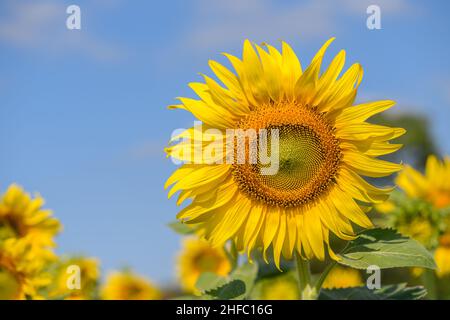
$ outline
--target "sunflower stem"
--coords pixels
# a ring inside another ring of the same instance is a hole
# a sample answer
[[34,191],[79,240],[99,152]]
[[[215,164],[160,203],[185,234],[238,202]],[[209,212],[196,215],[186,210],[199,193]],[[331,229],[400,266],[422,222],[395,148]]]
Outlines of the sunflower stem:
[[424,285],[427,289],[427,298],[431,300],[435,300],[438,298],[437,295],[436,278],[433,270],[431,270],[425,269],[422,275],[422,280]]
[[318,292],[316,293],[320,293],[321,288],[329,273],[337,263],[337,262],[333,260],[324,270],[317,281],[315,285],[315,290]]
[[234,242],[235,241],[230,241],[230,244],[228,249],[225,245],[225,251],[230,262],[231,266],[231,271],[234,271],[238,264],[239,255],[238,254],[236,246]]
[[317,292],[311,281],[311,277],[309,261],[304,259],[296,252],[296,264],[298,276],[298,280],[300,295],[301,300],[313,300],[317,299]]

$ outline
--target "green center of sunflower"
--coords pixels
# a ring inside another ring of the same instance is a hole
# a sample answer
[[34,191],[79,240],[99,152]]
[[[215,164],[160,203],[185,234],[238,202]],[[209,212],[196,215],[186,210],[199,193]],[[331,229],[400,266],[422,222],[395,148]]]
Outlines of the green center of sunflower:
[[268,150],[271,151],[270,144],[276,142],[270,134],[274,129],[278,131],[278,170],[272,175],[262,174],[262,169],[267,165],[246,163],[242,164],[233,164],[233,175],[241,190],[251,197],[270,205],[285,207],[295,207],[313,201],[333,183],[340,164],[341,154],[338,141],[333,134],[333,129],[322,116],[313,109],[292,104],[265,107],[257,110],[238,124],[240,129],[267,129],[268,135]]
[[[305,187],[318,171],[324,160],[324,151],[320,143],[319,137],[309,128],[298,125],[287,125],[279,127],[273,127],[269,129],[279,130],[279,150],[278,157],[279,165],[277,173],[273,175],[261,175],[261,180],[265,185],[282,190],[295,190]],[[257,173],[260,173],[260,164],[253,167]],[[269,143],[274,142],[270,138]]]

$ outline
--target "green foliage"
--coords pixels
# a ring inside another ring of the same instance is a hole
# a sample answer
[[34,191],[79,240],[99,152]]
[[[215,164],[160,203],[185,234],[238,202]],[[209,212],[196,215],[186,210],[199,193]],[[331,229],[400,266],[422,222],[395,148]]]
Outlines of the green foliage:
[[199,277],[196,283],[195,287],[199,290],[204,293],[206,293],[215,289],[227,283],[227,279],[224,277],[218,276],[217,274],[209,272],[203,272]]
[[[365,269],[374,264],[382,269],[404,267],[419,267],[431,269],[436,268],[432,255],[418,242],[402,235],[395,230],[389,229],[376,228],[362,231],[355,240],[349,242],[347,246],[339,255],[341,259],[338,263],[350,267],[358,269]],[[296,282],[297,278],[292,270],[284,273],[276,272],[266,265],[259,268],[257,263],[245,263],[235,269],[228,276],[224,277],[208,272],[202,274],[195,285],[202,295],[198,297],[192,296],[184,296],[183,299],[234,300],[249,299],[259,299],[264,296],[265,284],[270,284],[271,281],[278,281],[282,280]],[[362,287],[328,290],[320,289],[322,282],[318,281],[313,286],[314,278],[306,284],[308,288],[314,288],[315,292],[319,292],[319,299],[340,299],[349,300],[356,299],[373,300],[396,299],[400,300],[424,298],[427,292],[422,286],[408,287],[404,284],[388,285],[379,289],[371,290],[366,287]],[[326,271],[320,279],[325,279]]]
[[337,263],[357,269],[365,269],[371,265],[376,265],[382,269],[386,268],[405,267],[421,267],[435,270],[436,266],[433,257],[423,246],[416,241],[407,237],[401,235],[396,230],[376,228],[361,232],[355,240],[351,241],[340,255],[341,260]]
[[337,289],[322,289],[319,296],[319,300],[416,300],[424,298],[427,294],[426,289],[421,286],[407,287],[406,284],[397,284],[395,285],[390,285],[382,287],[379,289],[371,290],[366,287],[361,287]]
[[252,290],[258,271],[258,267],[256,263],[251,264],[247,263],[235,269],[228,277],[220,277],[215,274],[207,272],[202,274],[197,281],[196,286],[202,293],[202,298],[207,299],[227,300],[232,299],[239,300],[247,298]]
[[181,235],[189,235],[194,233],[194,229],[191,227],[177,220],[170,223],[168,225],[173,231]]

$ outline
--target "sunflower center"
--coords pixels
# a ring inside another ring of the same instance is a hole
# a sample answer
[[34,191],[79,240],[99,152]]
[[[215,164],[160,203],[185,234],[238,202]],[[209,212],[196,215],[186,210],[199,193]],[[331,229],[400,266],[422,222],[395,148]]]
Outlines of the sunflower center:
[[197,269],[203,272],[208,271],[217,271],[219,268],[220,261],[216,255],[212,253],[203,253],[194,258],[194,262]]
[[143,288],[137,284],[133,283],[129,283],[131,284],[126,284],[123,289],[123,296],[129,298],[135,297],[139,295],[143,290]]
[[[324,151],[320,143],[320,139],[310,128],[299,125],[287,125],[278,127],[271,127],[271,129],[276,129],[279,133],[279,151],[278,155],[279,163],[279,168],[277,173],[273,175],[262,175],[261,180],[264,184],[273,188],[290,191],[299,189],[305,187],[308,183],[314,177],[314,173],[318,171],[324,159]],[[256,165],[254,168],[257,174],[260,170],[260,165]],[[268,139],[272,143],[272,139]]]
[[2,230],[0,234],[0,238],[16,237],[20,237],[26,235],[27,233],[26,227],[23,224],[15,215],[11,214],[8,214],[0,218],[0,226]]
[[[292,207],[301,205],[313,200],[320,194],[326,190],[333,181],[339,167],[341,156],[339,144],[333,133],[333,129],[322,116],[310,107],[305,107],[291,103],[278,105],[270,105],[255,111],[238,124],[239,128],[246,130],[251,129],[258,130],[267,128],[268,136],[267,140],[269,146],[273,143],[278,143],[278,151],[276,155],[278,159],[278,170],[273,175],[263,174],[261,169],[268,166],[260,163],[254,164],[247,163],[243,164],[233,164],[233,175],[241,190],[252,198],[265,202],[266,204],[285,207]],[[274,129],[278,134],[278,140],[274,139]],[[269,151],[269,157],[273,156]],[[261,151],[258,146],[258,153]]]
[[430,197],[432,199],[431,200],[437,208],[444,208],[449,206],[450,204],[450,193],[446,190],[440,190],[433,192]]

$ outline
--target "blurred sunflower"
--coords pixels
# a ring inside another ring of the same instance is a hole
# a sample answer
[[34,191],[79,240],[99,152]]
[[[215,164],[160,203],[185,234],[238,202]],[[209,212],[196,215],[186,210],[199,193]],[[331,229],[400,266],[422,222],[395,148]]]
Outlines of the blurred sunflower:
[[225,251],[221,248],[212,247],[207,241],[192,237],[183,239],[183,246],[178,258],[178,276],[184,291],[192,293],[198,293],[195,285],[200,275],[205,272],[211,272],[221,276],[227,275],[231,269],[231,265],[226,255]]
[[42,209],[44,202],[43,197],[37,196],[33,199],[18,185],[12,184],[0,199],[0,239],[15,238],[21,238],[29,235],[33,235],[34,239],[33,245],[38,246],[54,246],[53,238],[61,229],[61,225],[58,220],[52,217],[51,211]]
[[[78,257],[64,257],[59,261],[57,262],[52,271],[53,276],[52,283],[48,291],[49,298],[62,298],[70,300],[79,299],[89,299],[96,298],[96,291],[100,275],[99,262],[96,258]],[[75,273],[79,271],[79,288],[70,284],[75,283]]]
[[410,198],[419,198],[429,202],[439,209],[450,207],[450,157],[445,157],[444,161],[439,161],[436,156],[430,155],[427,159],[424,175],[410,166],[405,166],[404,170],[397,177],[396,182],[405,192]]
[[[388,214],[388,224],[395,227],[403,234],[412,237],[420,242],[434,253],[436,263],[438,267],[436,273],[440,278],[450,273],[450,169],[450,158],[446,156],[442,162],[435,155],[430,155],[427,159],[424,174],[407,165],[398,175],[396,182],[405,194],[397,193],[386,202],[376,207],[379,212]],[[417,277],[423,274],[424,270],[420,268],[412,268],[412,274]]]
[[297,282],[295,278],[292,274],[283,275],[274,277],[260,281],[257,285],[259,294],[253,298],[255,299],[266,300],[296,300],[300,299],[299,289]]
[[399,232],[405,235],[415,239],[420,242],[426,246],[428,246],[433,237],[435,233],[435,230],[429,220],[419,216],[420,217],[415,217],[408,222],[399,222],[397,227]]
[[335,289],[344,288],[355,287],[363,285],[362,277],[359,271],[355,269],[347,268],[339,266],[334,266],[328,275],[324,282],[322,287],[326,289]]
[[127,271],[125,272],[116,272],[112,273],[108,276],[104,285],[101,290],[101,298],[107,300],[155,300],[162,299],[162,294],[159,289],[154,286],[150,281],[145,278]]
[[41,299],[37,290],[50,282],[50,278],[48,274],[44,273],[43,269],[49,261],[41,256],[32,248],[32,244],[36,239],[31,235],[20,239],[8,239],[0,242],[0,300],[25,299]]
[[238,75],[215,61],[210,61],[209,65],[224,87],[211,78],[204,75],[205,83],[190,83],[191,87],[200,99],[178,98],[182,103],[171,107],[189,111],[202,122],[201,133],[211,128],[221,130],[221,139],[215,134],[214,141],[230,139],[227,129],[277,130],[279,137],[279,171],[272,175],[262,174],[266,167],[261,163],[228,164],[230,156],[235,156],[235,150],[204,156],[202,163],[192,163],[190,149],[210,150],[211,138],[207,133],[198,140],[198,127],[190,128],[173,139],[166,151],[169,156],[185,162],[167,181],[165,187],[172,186],[168,197],[181,190],[177,205],[189,198],[193,201],[178,214],[177,218],[195,226],[199,234],[218,247],[230,238],[235,241],[240,252],[246,250],[249,256],[253,248],[261,248],[267,262],[266,250],[272,245],[275,264],[279,267],[281,254],[289,260],[295,250],[300,255],[309,259],[313,257],[324,260],[326,243],[330,257],[338,259],[328,245],[330,231],[342,239],[352,239],[354,234],[352,222],[364,228],[373,227],[366,214],[371,204],[385,201],[392,189],[372,186],[361,177],[384,177],[400,170],[402,166],[375,158],[397,151],[401,146],[388,141],[404,134],[404,129],[371,124],[365,121],[372,116],[393,107],[394,101],[379,101],[353,105],[363,72],[359,64],[354,64],[339,78],[345,62],[345,51],[340,51],[325,71],[321,72],[321,64],[326,50],[333,39],[329,39],[317,53],[309,66],[303,71],[299,61],[290,46],[283,42],[281,52],[269,45],[264,45],[267,50],[248,41],[243,42],[243,60],[225,53]]
[[439,241],[439,245],[435,251],[434,255],[437,267],[436,273],[438,277],[442,277],[450,275],[450,233],[448,233],[440,237]]

